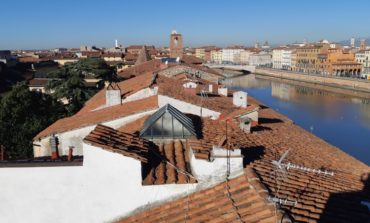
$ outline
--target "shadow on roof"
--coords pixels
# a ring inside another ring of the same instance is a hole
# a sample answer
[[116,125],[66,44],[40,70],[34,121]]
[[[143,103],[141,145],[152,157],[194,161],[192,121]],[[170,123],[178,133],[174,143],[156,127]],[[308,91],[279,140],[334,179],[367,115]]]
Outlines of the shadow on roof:
[[280,119],[276,118],[261,118],[263,117],[259,118],[258,122],[260,123],[258,124],[268,124],[276,123],[280,123],[284,122]]
[[347,222],[370,223],[370,173],[362,175],[362,180],[364,186],[363,190],[359,191],[344,193],[332,193],[329,198],[326,204],[323,212],[320,216],[319,222]]
[[257,126],[253,126],[251,129],[252,132],[267,131],[273,130],[269,127],[259,125]]
[[203,130],[203,123],[200,116],[195,115],[191,114],[186,114],[187,117],[191,119],[194,126],[195,131],[197,139],[202,139],[203,137],[202,128]]
[[265,153],[265,147],[263,146],[252,146],[254,147],[242,148],[241,149],[241,153],[244,157],[243,162],[243,166],[245,167],[251,163],[262,158],[262,157]]

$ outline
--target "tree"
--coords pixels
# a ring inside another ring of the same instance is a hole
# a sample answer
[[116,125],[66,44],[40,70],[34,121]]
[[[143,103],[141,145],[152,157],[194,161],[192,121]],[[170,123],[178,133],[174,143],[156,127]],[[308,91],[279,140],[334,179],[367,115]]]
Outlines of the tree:
[[[51,91],[53,96],[59,100],[66,100],[67,102],[66,108],[67,108],[69,115],[72,115],[81,109],[86,101],[92,96],[100,89],[104,86],[104,82],[107,81],[111,82],[118,80],[117,76],[113,69],[106,64],[104,60],[91,58],[92,59],[83,59],[77,62],[72,64],[66,65],[57,71],[49,74],[49,77],[54,79],[47,84],[47,90]],[[85,81],[86,78],[95,78],[99,80],[95,86],[88,86]]]
[[0,144],[4,145],[6,149],[6,154],[9,159],[24,159],[33,157],[32,142],[35,135],[42,130],[58,119],[64,116],[66,112],[63,105],[49,95],[34,91],[29,91],[28,87],[25,82],[20,82],[0,100]]

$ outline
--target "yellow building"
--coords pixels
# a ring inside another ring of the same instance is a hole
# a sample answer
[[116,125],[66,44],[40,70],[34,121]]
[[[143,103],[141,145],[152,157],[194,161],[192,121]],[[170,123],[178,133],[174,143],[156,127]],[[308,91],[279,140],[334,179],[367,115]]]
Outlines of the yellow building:
[[320,65],[319,61],[320,59],[319,55],[325,54],[329,48],[329,44],[323,44],[319,43],[321,44],[316,44],[308,45],[301,47],[297,48],[294,56],[295,58],[293,70],[295,71],[309,73],[319,73],[321,69],[320,70]]

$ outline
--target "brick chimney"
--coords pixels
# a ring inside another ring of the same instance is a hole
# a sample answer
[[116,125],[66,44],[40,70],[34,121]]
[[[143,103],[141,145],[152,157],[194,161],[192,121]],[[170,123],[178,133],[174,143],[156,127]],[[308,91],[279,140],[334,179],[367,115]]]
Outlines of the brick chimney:
[[0,145],[0,161],[4,161],[5,159],[5,147],[2,145]]
[[121,90],[117,84],[113,84],[111,83],[107,86],[106,91],[106,105],[107,107],[117,105],[122,104],[121,91]]
[[73,148],[75,147],[71,146],[70,146],[68,151],[68,155],[67,159],[69,162],[73,161]]
[[51,152],[51,159],[53,160],[57,160],[59,158],[58,151],[58,140],[57,136],[54,135],[56,134],[52,134],[50,137],[49,142],[50,142]]

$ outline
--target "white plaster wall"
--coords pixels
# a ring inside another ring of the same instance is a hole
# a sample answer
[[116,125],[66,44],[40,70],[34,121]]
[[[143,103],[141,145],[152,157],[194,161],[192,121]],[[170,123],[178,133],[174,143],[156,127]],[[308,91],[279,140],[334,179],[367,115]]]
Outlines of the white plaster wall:
[[[199,183],[207,182],[212,184],[213,183],[220,182],[226,179],[227,163],[227,158],[216,158],[212,161],[208,161],[201,159],[196,159],[191,148],[190,150],[190,161],[193,175],[197,178]],[[234,178],[243,174],[243,157],[234,157],[230,159],[231,174],[229,178]],[[217,155],[226,156],[226,150],[214,147],[212,151],[212,156]],[[241,156],[241,151],[236,149],[233,151],[231,151],[231,156]]]
[[226,88],[220,88],[222,87],[218,88],[218,94],[220,95],[227,96],[228,94],[228,89]]
[[213,119],[218,119],[220,115],[220,113],[209,109],[203,108],[199,106],[195,105],[172,98],[167,96],[159,95],[158,96],[158,103],[159,107],[161,107],[167,104],[171,104],[171,105],[179,110],[184,113],[194,114],[195,115],[203,117],[210,117]]
[[[59,141],[58,152],[59,150],[59,155],[68,155],[69,146],[74,146],[73,155],[84,155],[82,149],[83,138],[84,138],[97,126],[94,124],[69,131],[57,134]],[[134,121],[144,116],[149,115],[154,113],[158,109],[154,109],[140,113],[139,113],[109,121],[103,122],[101,124],[111,127],[116,129],[126,124]],[[47,156],[51,156],[51,150],[49,140],[50,136],[43,138],[42,137],[41,141],[37,140],[33,141],[35,145],[41,145],[39,146],[34,146],[34,157]]]
[[195,190],[196,184],[141,186],[141,170],[140,161],[84,144],[84,165],[77,167],[44,167],[22,168],[0,168],[0,183],[1,187],[0,194],[0,222],[25,223],[70,223],[76,222],[80,223],[109,222],[129,213],[138,207],[150,204],[176,196],[185,196],[187,192]]
[[185,88],[196,88],[197,86],[197,84],[193,82],[186,82],[188,83],[184,83],[183,86]]
[[158,89],[158,87],[150,88],[149,87],[141,90],[140,90],[133,94],[125,98],[122,102],[123,103],[124,103],[137,100],[146,98],[152,96],[157,95]]
[[258,122],[258,110],[254,110],[256,111],[253,111],[247,114],[241,116],[240,118],[242,119],[246,117],[247,117],[253,120],[254,121]]

